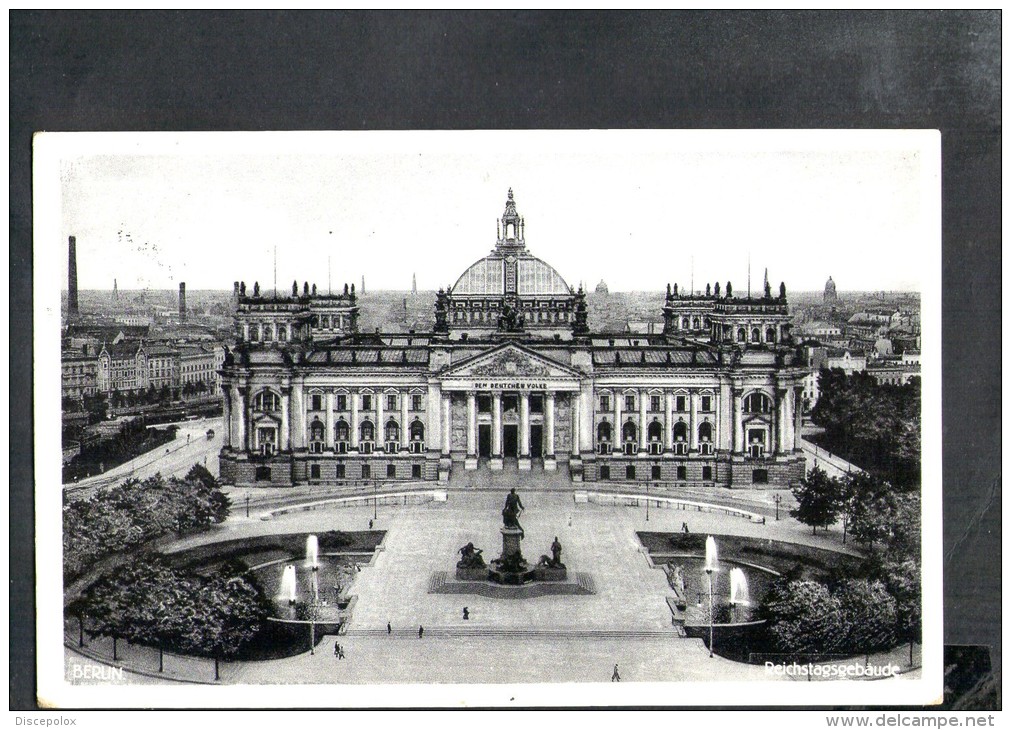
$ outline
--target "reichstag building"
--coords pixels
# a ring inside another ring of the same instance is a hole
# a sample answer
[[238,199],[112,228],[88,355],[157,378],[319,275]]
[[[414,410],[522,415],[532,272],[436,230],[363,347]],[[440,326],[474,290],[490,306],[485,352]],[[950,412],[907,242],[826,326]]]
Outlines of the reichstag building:
[[236,341],[220,372],[224,398],[225,442],[219,458],[223,482],[246,487],[353,483],[362,480],[448,480],[453,470],[567,470],[572,482],[662,482],[709,487],[790,486],[804,476],[799,436],[805,367],[792,344],[785,286],[753,296],[737,297],[730,284],[707,286],[705,294],[666,291],[663,334],[596,333],[588,319],[584,291],[570,287],[555,269],[528,251],[523,222],[510,189],[494,249],[463,272],[451,289],[438,291],[433,331],[419,334],[362,333],[358,329],[359,301],[353,288],[326,295],[305,284],[280,297],[236,284]]

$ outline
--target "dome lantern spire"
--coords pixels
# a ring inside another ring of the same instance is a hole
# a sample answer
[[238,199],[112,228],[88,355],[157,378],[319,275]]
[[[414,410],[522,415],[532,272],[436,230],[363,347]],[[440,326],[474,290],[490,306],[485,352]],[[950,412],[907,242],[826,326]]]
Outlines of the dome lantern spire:
[[525,248],[524,233],[525,223],[523,218],[518,214],[511,186],[508,190],[504,212],[501,219],[497,242],[499,247],[518,248]]

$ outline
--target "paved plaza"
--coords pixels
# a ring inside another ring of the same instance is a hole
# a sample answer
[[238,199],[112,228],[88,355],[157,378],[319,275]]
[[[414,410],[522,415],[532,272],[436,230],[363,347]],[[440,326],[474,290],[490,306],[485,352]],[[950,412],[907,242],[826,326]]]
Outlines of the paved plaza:
[[[450,490],[447,501],[408,506],[379,505],[375,528],[387,531],[382,550],[357,575],[349,592],[357,597],[347,635],[338,637],[348,657],[342,661],[333,656],[334,637],[327,637],[312,656],[308,653],[285,659],[222,665],[221,682],[246,684],[319,683],[496,683],[609,681],[615,662],[626,681],[769,680],[763,668],[711,657],[701,641],[678,636],[665,599],[670,593],[663,571],[651,568],[634,533],[638,530],[678,532],[686,520],[692,533],[749,535],[842,549],[838,534],[812,536],[809,529],[788,518],[762,524],[723,514],[651,508],[647,524],[644,508],[575,504],[573,490],[523,491],[524,557],[534,563],[557,536],[563,547],[562,559],[570,571],[591,574],[597,594],[510,599],[427,593],[433,572],[447,571],[451,579],[460,547],[470,541],[483,550],[486,561],[498,557],[501,550],[501,510],[509,484],[508,475],[492,478],[479,472],[471,480],[475,487],[466,491]],[[179,550],[210,542],[264,534],[367,529],[373,505],[291,512],[262,521],[255,512],[247,520],[241,510],[214,531],[180,540],[169,549]],[[212,663],[170,657],[165,664],[168,677],[204,682],[213,681]],[[156,652],[120,644],[124,663],[147,672],[157,668]],[[102,638],[91,642],[91,652],[102,654]],[[70,650],[67,663],[88,661]],[[417,638],[418,626],[425,626],[425,638]],[[463,606],[469,608],[469,620],[463,620]],[[386,635],[388,621],[394,632]]]

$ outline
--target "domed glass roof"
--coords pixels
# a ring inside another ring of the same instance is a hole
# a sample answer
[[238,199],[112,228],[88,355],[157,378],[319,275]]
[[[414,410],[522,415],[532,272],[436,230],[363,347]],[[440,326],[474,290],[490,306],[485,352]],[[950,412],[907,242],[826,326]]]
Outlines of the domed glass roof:
[[[500,254],[493,254],[476,262],[467,269],[452,288],[452,295],[486,295],[501,296],[505,294],[505,272],[507,264],[505,257]],[[517,294],[521,296],[562,295],[570,295],[570,289],[564,280],[553,267],[539,259],[528,254],[517,256]]]

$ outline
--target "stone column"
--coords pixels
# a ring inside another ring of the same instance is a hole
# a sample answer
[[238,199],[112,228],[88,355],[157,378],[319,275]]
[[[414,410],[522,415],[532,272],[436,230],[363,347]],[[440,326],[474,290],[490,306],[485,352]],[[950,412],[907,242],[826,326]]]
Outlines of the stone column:
[[520,454],[518,465],[520,470],[528,470],[531,468],[530,459],[530,430],[529,407],[529,391],[522,391],[519,396],[520,400],[520,423],[519,436]]
[[377,450],[385,450],[385,393],[379,391],[376,395],[376,408],[375,439],[377,446]]
[[788,416],[788,402],[787,404],[788,391],[784,388],[776,387],[776,441],[774,454],[782,454],[786,452]]
[[544,458],[544,466],[545,470],[555,470],[554,417],[555,395],[554,391],[547,391],[544,396],[544,437],[545,441]]
[[238,420],[237,427],[237,439],[239,446],[242,451],[249,451],[247,435],[247,429],[248,409],[247,404],[248,388],[242,387],[236,389],[238,406],[237,411]]
[[451,397],[449,393],[443,393],[442,398],[442,455],[448,457],[451,452],[451,426],[452,422],[451,413]]
[[280,427],[281,431],[279,444],[281,451],[286,452],[290,450],[290,420],[289,413],[291,388],[289,386],[281,388],[281,423]]
[[477,422],[476,393],[472,391],[467,391],[467,438],[465,464],[465,469],[471,470],[476,469],[478,464],[477,457]]
[[232,420],[231,391],[227,386],[222,386],[223,396],[223,448],[231,448],[232,438],[231,434],[232,428]]
[[334,396],[332,390],[325,393],[325,446],[326,450],[330,451],[334,450],[335,440],[335,436],[334,413],[333,409],[334,403]]
[[577,459],[580,455],[581,441],[580,434],[581,436],[581,395],[579,391],[571,392],[572,429],[571,442],[571,456]]
[[664,440],[664,451],[670,453],[673,448],[673,427],[674,423],[673,418],[674,394],[671,392],[667,392],[665,397],[666,405],[665,403]]
[[490,461],[490,468],[493,470],[499,470],[503,468],[502,442],[502,395],[501,391],[493,391],[492,396],[493,401],[492,414],[492,457]]
[[401,451],[407,451],[409,447],[408,408],[410,396],[406,391],[399,394],[400,402],[400,447]]
[[351,392],[348,396],[350,400],[352,420],[350,427],[351,449],[356,451],[359,450],[360,440],[359,425],[360,427],[359,402],[359,394],[356,392]]
[[624,396],[616,389],[614,392],[614,407],[613,442],[613,450],[617,452],[621,452],[622,446],[621,424],[622,406],[621,400]]
[[442,442],[442,396],[441,385],[437,382],[432,382],[428,387],[425,416],[426,420],[426,429],[425,433],[426,449],[434,451],[441,448]]
[[792,431],[788,440],[788,444],[791,450],[795,451],[801,448],[799,441],[802,432],[803,422],[803,389],[796,386],[793,390],[793,398],[791,404],[791,411],[793,416],[792,423]]
[[695,452],[699,451],[698,440],[698,394],[694,391],[690,391],[689,395],[690,403],[689,438],[689,447],[690,451]]
[[742,399],[743,389],[734,387],[732,396],[733,400],[734,436],[733,449],[734,454],[740,454],[744,453],[744,444],[743,417],[742,410],[743,406]]
[[640,390],[638,394],[639,400],[639,455],[643,456],[648,454],[648,450],[647,427],[648,427],[647,412],[648,393],[644,390]]
[[305,437],[305,433],[307,426],[306,421],[304,399],[304,389],[303,384],[297,383],[293,388],[293,408],[292,419],[293,423],[292,438],[292,449],[298,449],[305,448],[306,441]]

